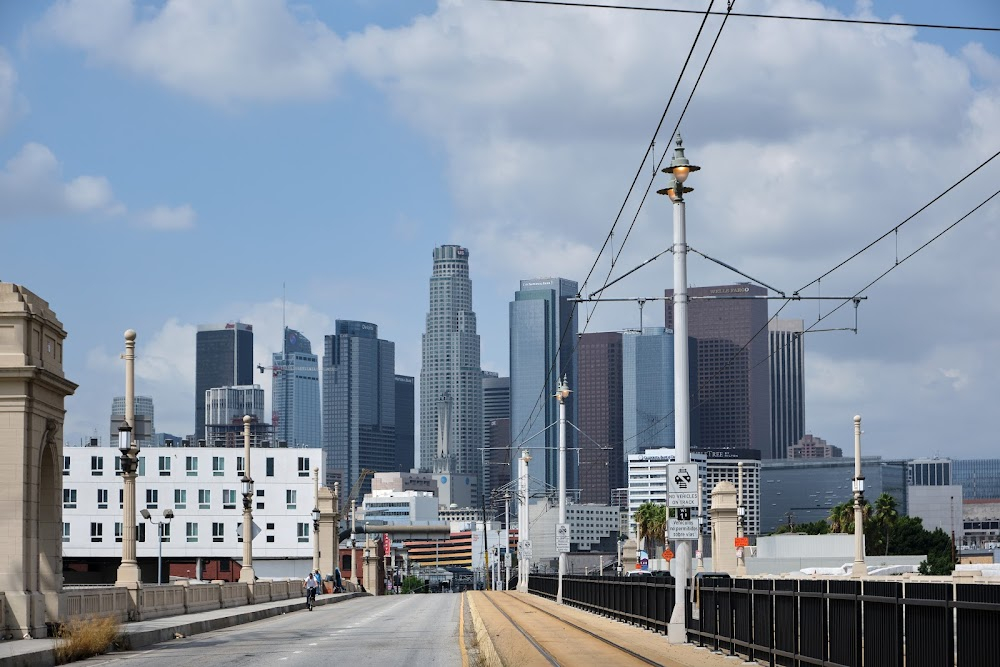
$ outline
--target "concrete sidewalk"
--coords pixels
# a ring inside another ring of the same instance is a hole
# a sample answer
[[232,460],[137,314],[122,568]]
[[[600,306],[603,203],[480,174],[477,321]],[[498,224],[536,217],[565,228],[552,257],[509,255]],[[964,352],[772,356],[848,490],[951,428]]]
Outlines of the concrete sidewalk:
[[[179,635],[188,636],[226,628],[263,619],[306,608],[305,597],[296,598],[177,616],[173,616],[147,621],[125,623],[122,627],[123,643],[130,651],[172,639]],[[55,664],[55,649],[59,639],[24,639],[0,642],[0,667],[47,667]],[[333,604],[370,594],[359,592],[317,595],[317,605]]]

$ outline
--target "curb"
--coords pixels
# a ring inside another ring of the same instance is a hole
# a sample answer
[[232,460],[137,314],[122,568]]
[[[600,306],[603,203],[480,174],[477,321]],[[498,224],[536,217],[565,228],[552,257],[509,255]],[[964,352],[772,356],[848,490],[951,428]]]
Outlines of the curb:
[[502,667],[502,663],[492,639],[479,613],[475,603],[475,595],[468,596],[470,610],[478,649],[485,665],[489,667]]

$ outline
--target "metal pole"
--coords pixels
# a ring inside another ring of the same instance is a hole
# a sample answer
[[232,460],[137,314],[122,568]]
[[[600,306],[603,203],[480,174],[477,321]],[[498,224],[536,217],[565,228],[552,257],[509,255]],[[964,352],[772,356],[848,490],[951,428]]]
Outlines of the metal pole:
[[351,582],[358,585],[359,581],[357,574],[356,541],[356,501],[353,497],[350,502],[351,520]]
[[[683,178],[676,174],[673,202],[673,281],[674,285],[673,304],[674,352],[675,450],[675,463],[690,463],[690,422],[689,383],[687,263],[686,225]],[[675,602],[668,627],[668,642],[673,643],[686,643],[685,592],[691,564],[691,544],[685,540],[679,540],[674,543],[677,563],[675,567]],[[681,141],[678,135],[677,143],[680,150]]]
[[252,589],[255,579],[255,575],[252,562],[253,520],[252,516],[253,490],[253,481],[250,473],[251,469],[250,460],[250,425],[254,418],[246,414],[243,418],[244,428],[244,473],[243,478],[245,482],[243,492],[244,497],[243,526],[243,562],[239,581],[247,583]]
[[158,530],[158,558],[157,581],[158,585],[162,583],[162,554],[163,522],[157,522]]
[[853,484],[855,528],[855,556],[852,568],[852,577],[862,577],[867,575],[867,568],[865,563],[863,521],[862,509],[864,488],[864,478],[861,467],[861,416],[857,414],[854,418],[855,452],[855,473]]
[[519,460],[518,507],[519,532],[518,543],[519,568],[518,569],[519,575],[518,592],[528,592],[530,561],[527,553],[530,543],[529,499],[528,480],[528,463],[532,458],[526,449],[521,452]]
[[703,489],[701,476],[699,475],[697,483],[698,505],[698,531],[697,552],[696,556],[697,560],[697,572],[704,572],[703,551],[704,518],[703,511]]
[[510,516],[510,495],[509,491],[505,493],[505,537],[503,546],[505,554],[504,562],[506,570],[506,575],[504,578],[502,590],[507,590],[507,584],[509,579],[510,547],[510,528],[509,524]]
[[128,466],[124,465],[122,471],[123,487],[122,560],[118,569],[116,585],[137,588],[141,578],[136,558],[136,482],[139,447],[135,427],[135,414],[134,369],[136,332],[130,329],[124,332],[125,348],[125,420],[132,433],[131,445],[127,454]]
[[[319,570],[320,549],[319,546],[319,522],[314,520],[313,568],[314,572]],[[318,509],[319,471],[319,467],[314,467],[313,471],[314,485],[314,507]]]
[[[556,393],[559,403],[558,483],[559,489],[558,522],[560,527],[566,525],[566,409],[564,392],[568,394],[565,377]],[[556,604],[562,604],[563,584],[563,577],[566,571],[567,558],[565,552],[560,551],[558,562],[558,578]]]
[[[746,509],[743,500],[743,463],[741,460],[738,464],[738,482],[737,505],[737,536],[741,538],[744,537],[744,520]],[[737,576],[746,576],[746,570],[744,550],[742,546],[737,548]]]

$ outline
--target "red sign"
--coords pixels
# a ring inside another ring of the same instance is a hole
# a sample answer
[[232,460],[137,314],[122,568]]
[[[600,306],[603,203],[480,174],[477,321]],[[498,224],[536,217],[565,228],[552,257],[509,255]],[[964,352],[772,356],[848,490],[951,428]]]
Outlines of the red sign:
[[739,548],[740,547],[749,547],[749,541],[748,537],[735,537],[735,547]]
[[674,554],[671,549],[668,548],[663,551],[662,556],[667,562],[671,561],[673,559],[674,555]]
[[384,555],[386,557],[390,556],[391,543],[391,539],[389,533],[383,533]]

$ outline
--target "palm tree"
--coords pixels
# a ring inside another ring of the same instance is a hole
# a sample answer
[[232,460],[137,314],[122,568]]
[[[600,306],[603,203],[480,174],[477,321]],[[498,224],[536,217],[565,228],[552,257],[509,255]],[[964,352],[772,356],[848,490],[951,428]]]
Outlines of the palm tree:
[[830,524],[830,533],[843,533],[845,527],[842,521],[844,514],[844,508],[847,503],[843,503],[831,507],[828,520]]
[[874,517],[876,524],[884,531],[885,539],[884,543],[885,551],[885,555],[888,555],[890,533],[898,518],[898,513],[895,499],[887,493],[883,492],[876,500],[875,506]]
[[644,541],[643,543],[650,556],[653,556],[657,538],[663,534],[666,524],[666,507],[652,502],[644,502],[637,510],[634,515],[636,521],[638,537]]

